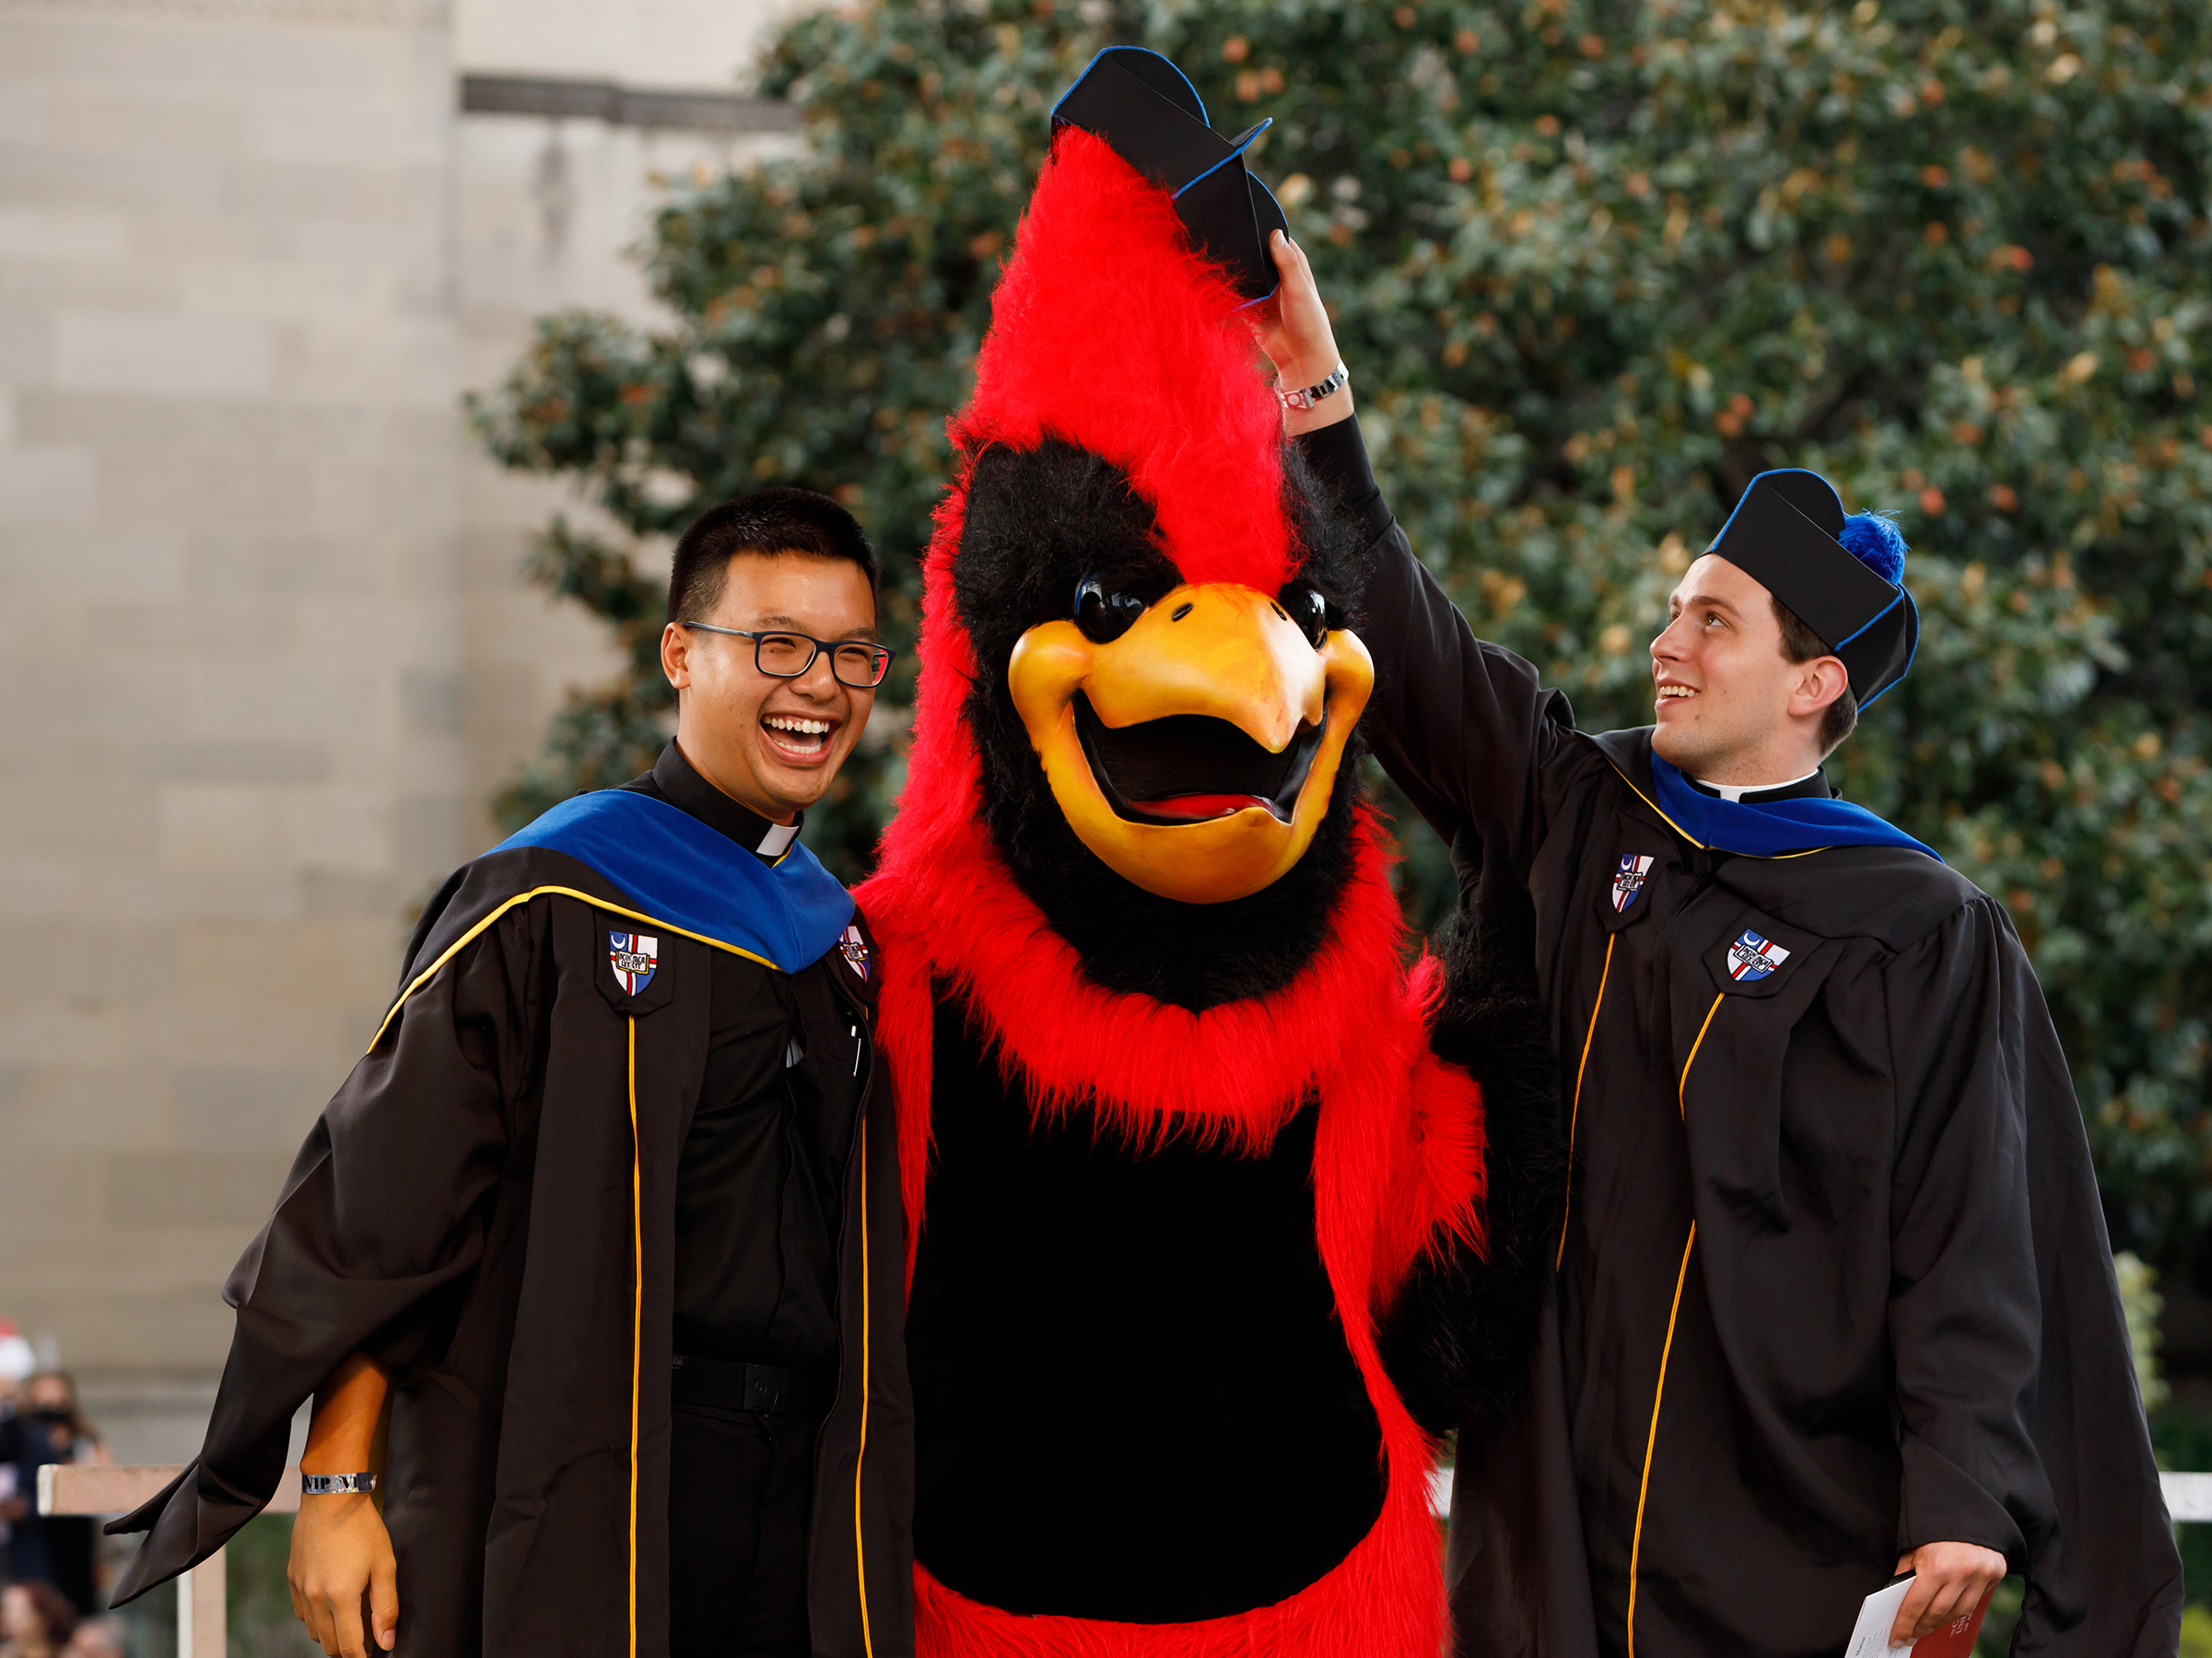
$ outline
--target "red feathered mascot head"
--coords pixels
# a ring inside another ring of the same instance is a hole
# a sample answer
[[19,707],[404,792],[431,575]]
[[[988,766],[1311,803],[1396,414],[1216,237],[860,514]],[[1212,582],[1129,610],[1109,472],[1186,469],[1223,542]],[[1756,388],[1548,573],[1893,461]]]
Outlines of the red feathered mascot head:
[[1357,544],[1285,447],[1279,408],[1243,309],[1274,283],[1258,224],[1273,204],[1242,169],[1239,141],[1222,140],[1142,80],[1179,75],[1153,54],[1123,49],[1103,55],[1056,111],[1056,136],[997,293],[972,402],[952,428],[964,461],[927,555],[920,702],[908,790],[885,846],[886,876],[930,862],[938,880],[980,833],[991,852],[971,879],[1014,882],[1098,985],[1200,1010],[1286,986],[1320,949],[1372,835],[1356,800],[1354,728],[1372,684],[1372,662],[1343,620],[1357,582]]

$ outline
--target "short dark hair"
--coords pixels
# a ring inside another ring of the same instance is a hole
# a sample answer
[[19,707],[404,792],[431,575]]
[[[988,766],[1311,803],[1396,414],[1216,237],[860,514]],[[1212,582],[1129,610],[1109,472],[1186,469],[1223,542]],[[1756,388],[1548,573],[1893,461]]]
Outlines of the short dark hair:
[[730,559],[742,555],[795,555],[855,563],[868,578],[872,594],[880,590],[880,564],[873,547],[853,516],[831,498],[803,488],[778,485],[708,508],[686,529],[673,554],[666,617],[670,623],[702,622],[721,600]]
[[[1770,596],[1774,614],[1781,628],[1781,649],[1785,660],[1793,663],[1806,662],[1836,653],[1778,598]],[[1853,733],[1859,715],[1855,695],[1846,681],[1845,689],[1824,709],[1819,735],[1823,761]]]

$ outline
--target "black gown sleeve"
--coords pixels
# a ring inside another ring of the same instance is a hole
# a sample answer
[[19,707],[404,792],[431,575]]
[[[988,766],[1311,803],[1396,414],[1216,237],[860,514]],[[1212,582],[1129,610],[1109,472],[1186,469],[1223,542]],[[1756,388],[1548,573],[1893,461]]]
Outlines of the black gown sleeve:
[[[1556,1236],[1566,1170],[1555,1073],[1517,905],[1465,907],[1437,943],[1446,987],[1430,1045],[1439,1057],[1466,1069],[1481,1087],[1488,1191],[1484,1250],[1457,1246],[1422,1257],[1387,1311],[1377,1337],[1385,1368],[1418,1422],[1438,1435],[1474,1416],[1504,1420],[1520,1405],[1552,1262],[1547,1241]],[[1356,420],[1345,419],[1298,439],[1306,466],[1367,540],[1375,577],[1355,628],[1377,658],[1378,691],[1392,684],[1395,711],[1379,718],[1371,700],[1368,726],[1387,765],[1433,823],[1450,839],[1463,827],[1488,837],[1463,789],[1473,757],[1452,746],[1474,731],[1495,728],[1493,753],[1513,754],[1529,776],[1571,721],[1563,697],[1535,691],[1534,671],[1506,653],[1475,643],[1465,623],[1416,564],[1373,474]],[[1391,745],[1391,732],[1429,704],[1404,690],[1430,676],[1470,689],[1465,723],[1430,732],[1429,744],[1452,760],[1444,786],[1425,798],[1410,784],[1405,744]],[[1409,633],[1445,656],[1399,671]],[[1454,848],[1464,863],[1480,863],[1481,853],[1463,840]]]
[[512,1136],[510,1108],[537,1062],[547,905],[528,904],[509,911],[407,998],[317,1120],[289,1173],[272,1216],[236,1266],[223,1291],[238,1320],[202,1454],[166,1490],[107,1529],[153,1533],[117,1586],[117,1604],[206,1558],[265,1505],[282,1476],[293,1415],[348,1355],[365,1351],[406,1378],[438,1362],[442,1334],[482,1254],[489,1212]]
[[2171,1653],[2183,1599],[2180,1567],[2151,1454],[2089,1152],[2068,1073],[2032,970],[2001,907],[1980,896],[1889,965],[1884,987],[1899,1096],[1899,1139],[1892,1200],[1890,1328],[1903,1477],[1899,1524],[1900,1551],[1935,1541],[1965,1541],[2001,1550],[2029,1584],[2019,1650],[2085,1655]]
[[1518,877],[1526,877],[1551,804],[1569,780],[1552,774],[1585,758],[1570,740],[1574,715],[1563,693],[1541,688],[1534,666],[1501,648],[1479,640],[1414,554],[1374,481],[1355,417],[1305,435],[1298,441],[1308,466],[1361,525],[1369,541],[1368,580],[1353,627],[1375,659],[1376,677],[1363,725],[1382,766],[1442,837],[1468,862],[1479,842],[1483,857],[1499,854]]

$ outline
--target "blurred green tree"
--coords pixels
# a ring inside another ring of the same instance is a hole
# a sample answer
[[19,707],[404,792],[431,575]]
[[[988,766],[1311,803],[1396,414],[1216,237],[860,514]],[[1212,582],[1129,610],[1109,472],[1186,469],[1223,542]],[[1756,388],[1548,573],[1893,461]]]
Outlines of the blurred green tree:
[[[2205,1076],[2212,962],[2212,410],[2195,372],[2212,315],[2212,14],[2194,0],[1550,0],[1354,6],[1293,0],[880,0],[792,21],[765,53],[764,86],[804,112],[802,154],[679,190],[643,251],[671,325],[645,333],[588,312],[557,315],[474,417],[500,461],[571,476],[634,539],[665,536],[708,501],[774,478],[837,491],[887,553],[893,642],[911,641],[919,552],[951,459],[942,423],[964,399],[994,277],[1046,143],[1048,104],[1102,43],[1149,43],[1189,69],[1222,123],[1276,118],[1257,153],[1334,304],[1379,472],[1416,543],[1480,630],[1536,660],[1594,730],[1648,718],[1647,640],[1669,585],[1757,470],[1807,464],[1834,478],[1851,506],[1899,511],[1927,626],[1919,666],[1838,756],[1846,791],[1925,839],[2009,906],[2049,991],[2082,1095],[2117,1241],[2212,1282],[2212,1127]],[[555,525],[532,555],[538,579],[598,609],[635,648],[635,673],[570,703],[538,765],[502,799],[510,818],[641,767],[664,730],[668,698],[650,660],[660,589],[628,555]],[[902,777],[895,740],[869,751],[810,837],[842,873],[860,870]],[[1412,829],[1409,903],[1425,919],[1449,896],[1438,847]],[[911,701],[910,657],[884,700]]]

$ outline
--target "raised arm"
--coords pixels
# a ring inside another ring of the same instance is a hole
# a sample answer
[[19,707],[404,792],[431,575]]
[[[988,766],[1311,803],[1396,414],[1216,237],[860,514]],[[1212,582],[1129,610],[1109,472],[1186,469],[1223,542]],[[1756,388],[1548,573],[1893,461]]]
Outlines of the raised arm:
[[[1369,580],[1354,626],[1376,662],[1376,683],[1363,718],[1370,741],[1387,771],[1468,869],[1496,852],[1525,876],[1560,781],[1547,775],[1569,754],[1572,711],[1563,694],[1541,688],[1534,667],[1509,652],[1480,640],[1412,553],[1373,477],[1347,386],[1305,411],[1285,410],[1285,426],[1320,482],[1336,495],[1369,541]],[[1303,251],[1279,232],[1271,247],[1282,282],[1255,330],[1285,388],[1317,385],[1340,361],[1328,319]]]

